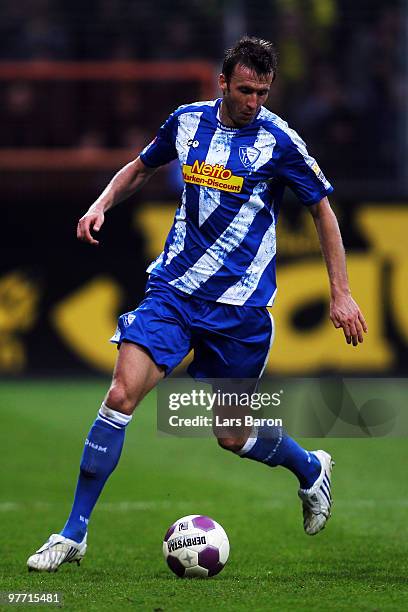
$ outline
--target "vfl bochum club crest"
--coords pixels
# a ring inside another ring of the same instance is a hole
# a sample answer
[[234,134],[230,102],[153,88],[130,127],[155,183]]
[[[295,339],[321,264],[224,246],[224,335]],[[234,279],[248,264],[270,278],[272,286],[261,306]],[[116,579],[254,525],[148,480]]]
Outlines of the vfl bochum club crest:
[[250,167],[256,162],[259,157],[261,152],[256,148],[251,146],[247,147],[240,146],[239,149],[239,156],[242,163],[246,168]]

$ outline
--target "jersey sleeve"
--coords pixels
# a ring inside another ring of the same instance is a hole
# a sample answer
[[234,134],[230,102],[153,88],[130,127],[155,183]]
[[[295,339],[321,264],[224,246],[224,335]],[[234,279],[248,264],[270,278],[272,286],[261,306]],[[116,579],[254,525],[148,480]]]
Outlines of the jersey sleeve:
[[291,188],[302,203],[309,206],[318,202],[333,191],[333,187],[324,175],[315,159],[309,155],[305,144],[301,138],[292,130],[292,137],[288,137],[288,141],[285,146],[278,167],[278,176]]
[[175,113],[172,113],[166,121],[160,128],[156,136],[152,142],[146,146],[140,154],[140,158],[145,165],[149,167],[154,168],[164,165],[177,158],[177,151],[175,146],[178,126],[178,119]]

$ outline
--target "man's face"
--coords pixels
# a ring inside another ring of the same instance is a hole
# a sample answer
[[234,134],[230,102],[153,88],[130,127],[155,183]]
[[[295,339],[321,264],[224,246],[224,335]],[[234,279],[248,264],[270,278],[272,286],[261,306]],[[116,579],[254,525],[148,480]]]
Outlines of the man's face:
[[273,73],[266,75],[259,75],[248,67],[239,64],[234,67],[234,69],[228,84],[223,73],[219,77],[219,84],[223,94],[223,100],[221,108],[221,121],[227,125],[240,128],[245,126],[252,122],[259,110],[266,100],[268,96],[273,77]]

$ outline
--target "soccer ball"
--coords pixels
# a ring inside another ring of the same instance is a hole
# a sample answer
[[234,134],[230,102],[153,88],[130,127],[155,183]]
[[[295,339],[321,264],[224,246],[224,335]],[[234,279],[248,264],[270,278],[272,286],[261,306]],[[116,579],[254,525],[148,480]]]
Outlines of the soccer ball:
[[163,545],[163,554],[170,569],[179,577],[210,577],[216,575],[222,570],[228,559],[230,547],[228,538],[223,528],[215,521],[207,516],[199,515],[189,515],[181,518],[171,525],[164,538]]

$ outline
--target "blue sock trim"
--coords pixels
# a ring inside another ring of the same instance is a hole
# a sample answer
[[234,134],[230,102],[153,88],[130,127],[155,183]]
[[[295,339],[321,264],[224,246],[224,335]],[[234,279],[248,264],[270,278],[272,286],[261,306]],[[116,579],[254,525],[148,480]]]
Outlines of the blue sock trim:
[[104,420],[108,423],[115,427],[120,428],[126,427],[130,422],[132,418],[132,415],[127,415],[114,410],[110,408],[103,402],[99,410],[98,415],[100,419]]

